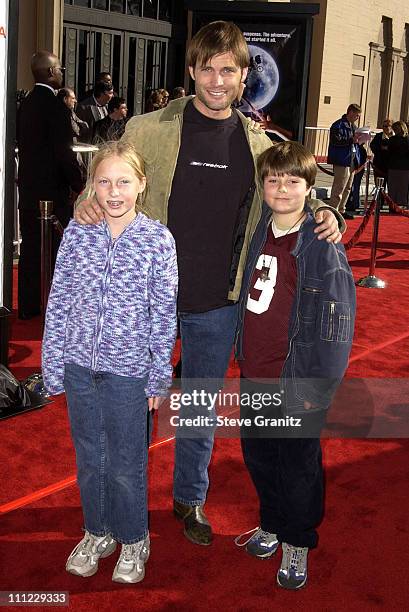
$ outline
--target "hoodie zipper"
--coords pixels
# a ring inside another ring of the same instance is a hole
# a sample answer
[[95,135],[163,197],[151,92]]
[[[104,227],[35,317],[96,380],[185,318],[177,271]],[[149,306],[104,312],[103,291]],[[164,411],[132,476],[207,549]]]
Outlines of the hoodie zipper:
[[97,321],[96,321],[94,341],[91,358],[91,368],[94,372],[97,370],[98,360],[100,353],[100,347],[102,340],[102,336],[106,309],[108,305],[108,294],[112,278],[113,268],[117,246],[122,237],[128,230],[132,226],[136,223],[139,223],[137,216],[122,232],[117,238],[113,239],[107,224],[105,227],[105,231],[109,242],[108,243],[107,256],[102,283],[102,289],[98,309]]

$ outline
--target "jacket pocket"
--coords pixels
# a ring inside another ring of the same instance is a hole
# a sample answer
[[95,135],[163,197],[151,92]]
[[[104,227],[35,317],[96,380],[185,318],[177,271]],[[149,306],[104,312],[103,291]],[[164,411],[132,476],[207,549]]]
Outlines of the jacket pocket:
[[318,301],[322,292],[320,288],[310,285],[312,284],[307,284],[302,287],[301,291],[300,302],[300,309],[299,311],[301,319],[307,322],[313,322],[316,320],[317,312]]
[[322,309],[321,327],[320,338],[325,341],[346,343],[350,341],[351,335],[351,315],[349,303],[332,301],[324,301]]

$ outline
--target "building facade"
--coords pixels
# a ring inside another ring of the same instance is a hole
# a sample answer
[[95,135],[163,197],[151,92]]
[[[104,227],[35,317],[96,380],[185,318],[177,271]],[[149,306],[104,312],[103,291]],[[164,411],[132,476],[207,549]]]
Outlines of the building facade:
[[79,100],[92,88],[98,74],[103,70],[112,74],[115,91],[126,98],[131,114],[143,113],[147,94],[153,89],[183,84],[187,14],[182,3],[175,0],[19,0],[19,55],[18,88],[30,89],[33,83],[30,71],[30,57],[37,49],[45,48],[60,56],[66,68],[65,85],[73,88]]
[[361,125],[367,125],[374,129],[381,127],[384,117],[406,121],[409,117],[409,3],[398,0],[362,0],[358,3],[352,0],[319,0],[320,14],[314,19],[314,28],[307,113],[307,125],[326,127],[344,113],[349,103],[354,102],[363,106]]
[[[119,94],[127,98],[128,106],[133,114],[143,112],[146,95],[150,89],[183,85],[186,80],[184,59],[185,45],[189,30],[189,17],[182,0],[19,0],[18,88],[30,89],[33,83],[30,71],[30,57],[37,49],[46,48],[60,55],[67,68],[66,85],[72,87],[80,98],[91,87],[98,72],[104,70],[112,72],[115,87]],[[327,127],[344,112],[349,102],[358,102],[363,108],[361,123],[375,129],[380,126],[384,117],[407,120],[409,115],[409,3],[398,0],[361,0],[358,4],[352,0],[316,0],[321,12],[314,19],[314,27],[307,111],[307,125]]]

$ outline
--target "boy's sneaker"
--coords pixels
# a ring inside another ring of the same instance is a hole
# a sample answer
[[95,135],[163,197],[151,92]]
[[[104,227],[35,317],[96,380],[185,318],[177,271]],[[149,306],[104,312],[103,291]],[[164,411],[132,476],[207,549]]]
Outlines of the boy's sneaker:
[[123,544],[120,555],[112,576],[112,580],[116,582],[127,583],[136,583],[142,581],[145,575],[145,564],[149,558],[150,550],[150,540],[149,535],[145,539],[133,544]]
[[283,555],[280,567],[277,574],[277,581],[280,586],[284,588],[293,590],[298,589],[304,586],[307,580],[307,558],[309,549],[302,547],[296,547],[283,542],[282,545]]
[[[279,542],[276,535],[263,530],[257,526],[256,528],[242,534],[235,539],[236,545],[240,547],[245,546],[245,550],[251,555],[262,559],[266,559],[272,556],[276,551],[279,545]],[[248,534],[253,534],[242,543],[241,539]]]
[[84,577],[88,577],[93,575],[97,572],[99,559],[106,557],[113,553],[116,548],[116,541],[109,535],[98,537],[86,531],[83,538],[72,551],[66,563],[66,570],[72,574]]

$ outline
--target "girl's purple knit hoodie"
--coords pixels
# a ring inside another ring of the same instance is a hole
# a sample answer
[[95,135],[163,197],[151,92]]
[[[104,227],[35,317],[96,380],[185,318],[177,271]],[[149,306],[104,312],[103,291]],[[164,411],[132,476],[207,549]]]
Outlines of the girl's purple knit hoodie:
[[45,386],[53,394],[63,393],[64,389],[64,363],[72,363],[100,372],[108,372],[122,376],[135,377],[149,376],[146,391],[147,397],[165,395],[171,382],[172,370],[170,359],[176,335],[176,303],[178,279],[175,243],[169,229],[139,212],[135,219],[127,226],[119,237],[113,240],[105,220],[97,225],[80,225],[72,220],[67,227],[58,253],[47,311],[42,350],[42,367]]

